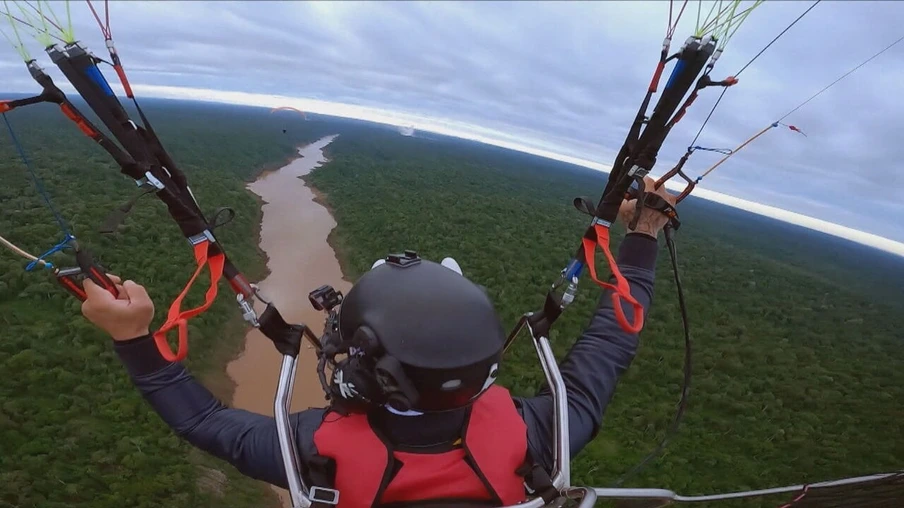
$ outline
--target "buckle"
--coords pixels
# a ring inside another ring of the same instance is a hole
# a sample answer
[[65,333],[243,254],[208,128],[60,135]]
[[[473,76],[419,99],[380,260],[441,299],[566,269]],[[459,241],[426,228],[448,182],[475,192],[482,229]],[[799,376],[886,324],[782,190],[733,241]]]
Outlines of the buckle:
[[338,490],[314,486],[309,490],[309,498],[314,503],[321,503],[334,505],[338,504],[340,494]]
[[612,223],[598,217],[594,217],[592,221],[591,222],[591,226],[600,225],[604,227],[609,228],[612,226]]
[[647,176],[650,170],[638,165],[634,165],[627,173],[628,177],[629,176],[640,178]]
[[243,318],[247,322],[256,328],[259,326],[258,316],[252,305],[252,303],[241,294],[237,294],[236,297],[237,302],[241,309]]
[[136,181],[136,184],[140,187],[147,185],[153,186],[155,188],[162,191],[165,187],[163,183],[159,181],[156,177],[152,175],[150,171],[147,171],[142,179]]
[[205,230],[201,233],[187,238],[188,242],[193,246],[197,245],[206,241],[211,243],[215,243],[216,241],[212,234],[209,230]]

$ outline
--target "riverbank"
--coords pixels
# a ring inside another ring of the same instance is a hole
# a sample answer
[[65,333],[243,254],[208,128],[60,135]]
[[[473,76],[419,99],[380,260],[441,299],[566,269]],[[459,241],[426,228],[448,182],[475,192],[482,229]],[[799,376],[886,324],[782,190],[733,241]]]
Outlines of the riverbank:
[[[247,186],[263,202],[260,232],[260,248],[267,261],[268,276],[259,282],[262,294],[276,304],[287,321],[306,324],[319,335],[325,315],[311,307],[307,297],[310,291],[327,283],[346,293],[351,285],[344,277],[339,261],[329,242],[329,237],[336,223],[318,192],[305,182],[303,177],[327,161],[322,151],[336,136],[328,136],[298,150],[298,157],[279,169],[262,172],[258,178]],[[246,336],[243,351],[225,369],[235,384],[231,406],[263,414],[272,415],[281,357],[270,341],[257,330],[252,328]],[[325,407],[326,401],[316,373],[316,356],[312,347],[304,345],[298,358],[298,366],[292,399],[291,411],[296,412],[311,407]],[[277,489],[285,503],[288,497],[284,490]],[[258,301],[258,312],[265,307]]]

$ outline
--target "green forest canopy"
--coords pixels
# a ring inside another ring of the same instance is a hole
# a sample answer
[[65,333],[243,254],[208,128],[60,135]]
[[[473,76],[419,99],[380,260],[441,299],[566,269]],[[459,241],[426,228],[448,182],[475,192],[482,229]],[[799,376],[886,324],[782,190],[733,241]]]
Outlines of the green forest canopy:
[[[901,468],[904,443],[894,438],[904,417],[904,374],[902,370],[900,280],[904,260],[824,235],[697,199],[684,202],[678,248],[695,346],[695,371],[689,411],[681,430],[666,452],[628,485],[666,487],[687,495],[767,487]],[[218,234],[233,260],[255,281],[263,277],[265,265],[256,243],[260,204],[244,185],[264,168],[278,166],[297,146],[336,132],[341,135],[326,149],[332,161],[307,178],[326,195],[338,224],[332,237],[347,276],[353,280],[385,253],[410,248],[429,258],[456,257],[469,277],[486,286],[507,324],[541,304],[544,291],[575,249],[587,220],[570,206],[575,195],[595,197],[605,184],[605,174],[541,158],[438,135],[403,137],[392,129],[363,122],[309,115],[310,120],[271,117],[265,109],[167,101],[147,101],[148,112],[165,145],[187,172],[202,207],[232,206],[238,217]],[[78,314],[78,304],[41,273],[25,273],[20,258],[0,255],[0,485],[0,506],[258,506],[275,500],[259,483],[242,478],[230,466],[199,454],[173,436],[133,390],[108,341]],[[86,245],[112,270],[147,285],[159,309],[165,309],[190,274],[194,262],[176,228],[156,199],[143,199],[114,238],[95,233],[106,214],[131,196],[135,187],[96,146],[84,138],[52,107],[34,106],[9,116],[52,197]],[[607,486],[653,447],[672,418],[681,380],[682,340],[675,290],[663,250],[658,268],[656,298],[637,359],[621,383],[598,438],[573,461],[574,483]],[[31,251],[42,251],[59,241],[59,232],[5,136],[0,136],[0,232]],[[226,401],[231,389],[223,369],[240,348],[245,326],[226,294],[209,312],[192,323],[189,367]],[[530,343],[522,338],[506,361],[502,381],[518,394],[531,393],[543,380]],[[562,356],[588,319],[599,291],[584,279],[580,296],[551,334],[558,354]]]

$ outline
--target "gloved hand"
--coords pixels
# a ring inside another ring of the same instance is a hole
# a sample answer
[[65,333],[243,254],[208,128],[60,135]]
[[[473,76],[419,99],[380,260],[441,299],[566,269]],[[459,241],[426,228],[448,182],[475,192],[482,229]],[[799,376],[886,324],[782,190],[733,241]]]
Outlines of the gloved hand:
[[123,341],[143,336],[149,334],[149,328],[155,312],[154,305],[144,287],[130,280],[121,283],[121,279],[115,275],[107,274],[116,285],[119,294],[118,298],[94,283],[88,279],[84,279],[83,286],[87,298],[82,304],[81,310],[84,316],[91,322],[108,333],[114,340]]
[[[659,233],[669,221],[669,217],[658,211],[644,207],[638,220],[636,226],[633,230],[629,229],[629,232],[645,234],[657,239]],[[674,207],[677,202],[677,197],[668,192],[664,185],[658,189],[654,189],[655,180],[649,177],[645,177],[644,180],[646,192],[657,194]],[[626,226],[630,224],[634,217],[636,203],[636,199],[624,200],[619,210],[619,218],[624,222]]]

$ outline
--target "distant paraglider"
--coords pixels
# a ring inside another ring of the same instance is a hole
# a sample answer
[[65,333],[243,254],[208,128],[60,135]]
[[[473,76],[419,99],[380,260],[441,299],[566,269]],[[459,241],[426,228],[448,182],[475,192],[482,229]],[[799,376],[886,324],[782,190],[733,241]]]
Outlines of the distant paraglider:
[[307,121],[308,119],[305,112],[296,108],[292,107],[277,107],[272,109],[271,108],[270,114],[273,114],[274,112],[281,111],[293,111],[298,113],[302,115],[305,120]]
[[[306,122],[308,119],[305,112],[293,107],[285,107],[277,107],[270,110],[270,114],[280,111],[286,111],[299,114],[303,117]],[[286,127],[282,129],[283,134],[286,134],[288,130]]]

